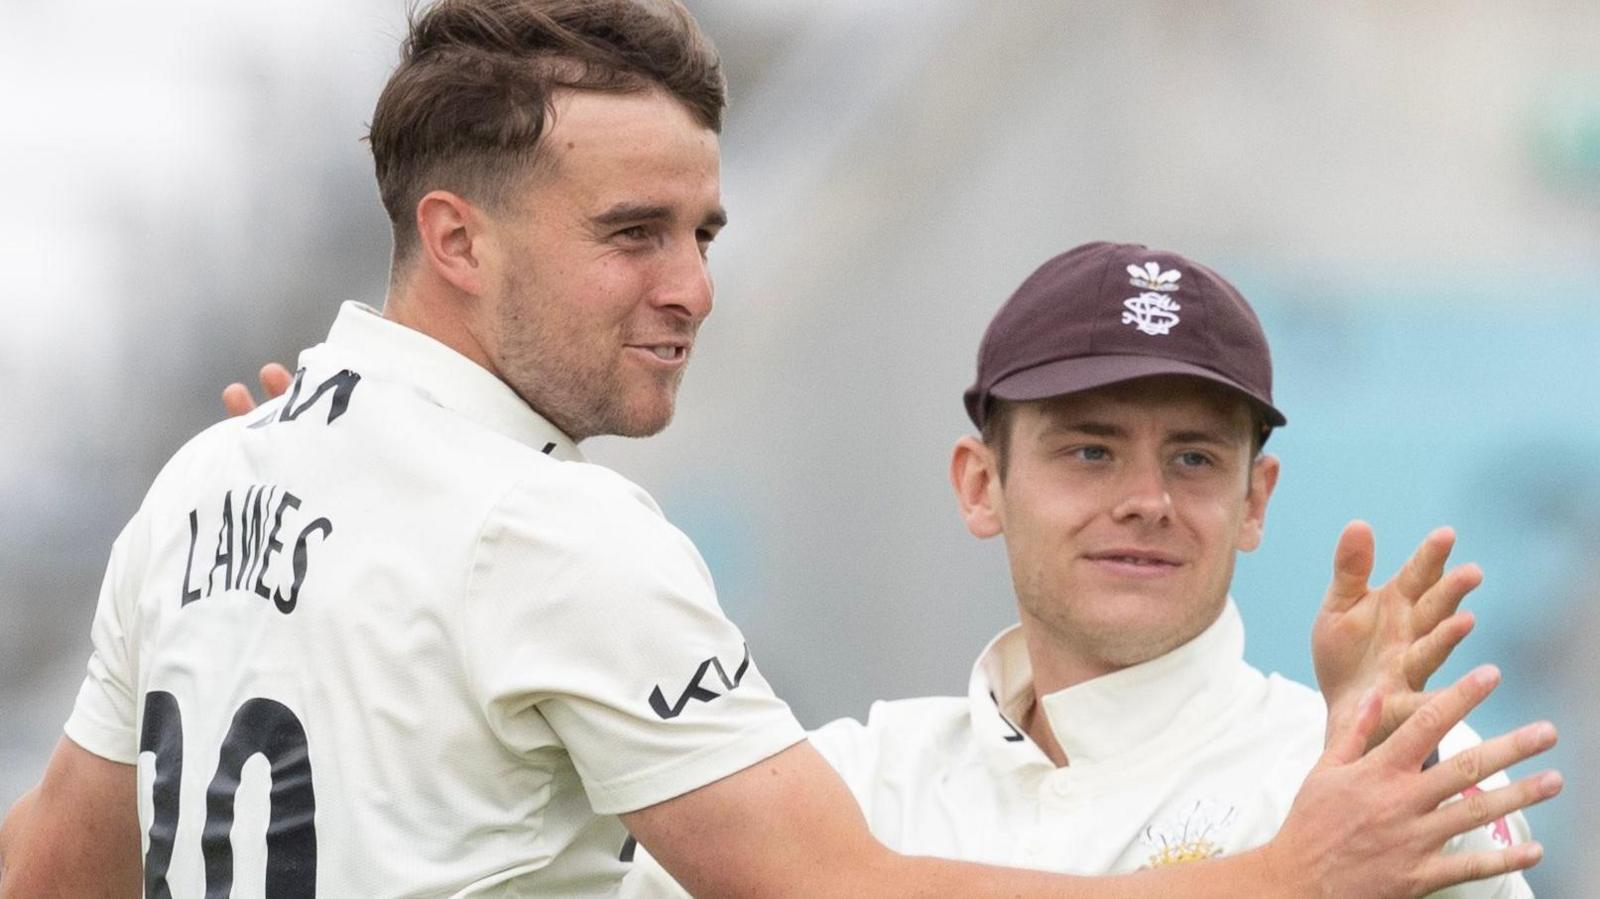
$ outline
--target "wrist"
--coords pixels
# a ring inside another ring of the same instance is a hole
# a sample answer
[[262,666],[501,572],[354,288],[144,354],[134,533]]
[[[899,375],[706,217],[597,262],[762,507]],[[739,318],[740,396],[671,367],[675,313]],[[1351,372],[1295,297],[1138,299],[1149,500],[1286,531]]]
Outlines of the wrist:
[[1310,866],[1293,858],[1293,853],[1284,844],[1284,839],[1280,836],[1257,848],[1240,854],[1239,858],[1247,858],[1251,861],[1260,885],[1256,894],[1264,899],[1303,899],[1315,895],[1316,885],[1312,878]]

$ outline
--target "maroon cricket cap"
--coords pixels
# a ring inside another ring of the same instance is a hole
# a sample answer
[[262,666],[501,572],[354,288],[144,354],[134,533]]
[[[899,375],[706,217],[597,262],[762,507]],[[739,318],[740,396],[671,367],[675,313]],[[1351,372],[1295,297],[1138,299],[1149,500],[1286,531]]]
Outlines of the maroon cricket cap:
[[976,382],[964,395],[968,415],[981,430],[992,397],[1012,401],[1038,400],[1154,375],[1187,375],[1211,380],[1241,393],[1259,407],[1269,427],[1286,425],[1286,418],[1271,403],[1272,370],[1269,348],[1259,320],[1239,292],[1216,272],[1176,254],[1139,245],[1098,242],[1078,246],[1043,263],[998,310],[980,343]]

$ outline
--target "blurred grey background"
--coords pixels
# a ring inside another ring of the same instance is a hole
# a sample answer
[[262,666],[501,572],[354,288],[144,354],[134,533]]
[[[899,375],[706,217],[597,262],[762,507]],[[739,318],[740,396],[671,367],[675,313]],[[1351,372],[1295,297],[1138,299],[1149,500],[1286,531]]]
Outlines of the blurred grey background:
[[[1459,559],[1482,562],[1488,580],[1469,600],[1480,626],[1447,673],[1493,659],[1508,682],[1473,719],[1482,732],[1545,716],[1560,724],[1567,793],[1529,816],[1550,854],[1530,879],[1545,896],[1600,895],[1592,843],[1600,831],[1600,358],[1600,7],[1592,0],[1511,3],[1043,2],[701,0],[690,4],[723,52],[733,92],[723,145],[725,195],[734,222],[712,252],[719,292],[671,429],[651,441],[595,440],[584,449],[648,487],[706,555],[729,613],[745,628],[765,672],[808,725],[865,712],[871,699],[963,691],[975,652],[1015,616],[1001,547],[965,533],[944,479],[979,336],[993,309],[1044,258],[1087,239],[1131,240],[1180,251],[1227,273],[1257,305],[1276,349],[1279,403],[1292,421],[1270,444],[1285,464],[1263,548],[1243,562],[1235,586],[1255,664],[1309,681],[1308,634],[1340,526],[1354,516],[1374,522],[1384,577],[1434,524],[1459,527]],[[88,627],[108,546],[168,454],[220,413],[219,387],[320,339],[343,298],[381,304],[389,243],[361,134],[404,29],[402,0],[282,0],[259,4],[0,0],[0,304],[0,808],[35,782],[70,707],[88,649]]]

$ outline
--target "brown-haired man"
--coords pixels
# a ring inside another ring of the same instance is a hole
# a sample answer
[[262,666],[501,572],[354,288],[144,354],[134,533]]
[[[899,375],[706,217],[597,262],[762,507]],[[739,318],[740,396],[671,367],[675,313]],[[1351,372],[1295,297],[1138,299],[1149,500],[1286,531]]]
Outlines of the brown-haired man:
[[[264,879],[267,896],[607,895],[616,888],[626,827],[696,894],[1194,896],[1416,893],[1423,887],[1535,862],[1526,848],[1442,863],[1432,851],[1474,816],[1434,805],[1468,781],[1418,770],[1431,744],[1492,687],[1492,674],[1463,679],[1371,753],[1359,758],[1379,705],[1367,700],[1308,783],[1282,837],[1266,850],[1189,869],[1103,883],[895,855],[871,838],[849,794],[754,668],[737,629],[720,614],[703,562],[640,488],[582,459],[576,443],[597,433],[652,434],[667,424],[697,329],[712,307],[704,252],[721,227],[717,131],[722,86],[714,55],[680,5],[619,0],[446,0],[419,17],[373,121],[372,145],[396,232],[394,272],[383,312],[347,304],[325,343],[306,351],[289,392],[254,415],[218,424],[184,446],[164,470],[115,547],[96,617],[90,673],[41,785],[14,808],[0,837],[5,894],[136,895],[227,895],[235,881]],[[1485,770],[1502,768],[1545,748],[1510,736],[1476,751]],[[1488,811],[1524,806],[1540,794],[1528,783],[1489,795]],[[1357,651],[1378,637],[1359,633],[1344,648]],[[1352,827],[1378,840],[1349,841]]]

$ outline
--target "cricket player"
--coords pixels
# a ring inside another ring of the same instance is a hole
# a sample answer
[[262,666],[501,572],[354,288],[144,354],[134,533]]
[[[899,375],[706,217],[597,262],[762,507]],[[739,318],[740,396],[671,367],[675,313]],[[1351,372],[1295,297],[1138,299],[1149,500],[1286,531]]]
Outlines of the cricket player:
[[[94,621],[88,674],[40,785],[13,808],[0,831],[0,895],[187,896],[262,893],[270,897],[603,896],[617,891],[629,831],[695,895],[1242,896],[1399,895],[1534,864],[1538,850],[1519,846],[1448,860],[1434,854],[1447,838],[1549,795],[1534,779],[1489,792],[1476,805],[1436,806],[1474,781],[1455,766],[1421,766],[1446,729],[1494,687],[1492,669],[1461,679],[1364,756],[1380,712],[1376,665],[1354,664],[1338,688],[1365,696],[1336,735],[1279,836],[1261,850],[1197,866],[1103,881],[897,855],[872,838],[853,798],[761,676],[739,631],[721,613],[702,559],[638,486],[583,459],[578,443],[594,434],[650,435],[665,426],[712,293],[705,252],[723,226],[717,137],[725,89],[715,53],[681,5],[620,0],[444,0],[417,17],[372,118],[370,140],[395,239],[391,282],[382,310],[346,303],[324,342],[305,351],[285,395],[197,435],[168,462],[113,548]],[[1468,752],[1481,771],[1495,771],[1544,750],[1554,735],[1523,729]],[[1336,649],[1357,656],[1411,641],[1353,628]]]
[[[979,434],[956,442],[950,476],[963,519],[974,536],[1004,538],[1021,622],[995,637],[973,666],[967,695],[875,703],[865,724],[845,718],[812,733],[812,742],[849,783],[875,835],[899,851],[1092,875],[1166,866],[1240,851],[1270,841],[1323,748],[1328,709],[1317,692],[1243,661],[1244,629],[1229,592],[1236,554],[1258,547],[1280,462],[1261,450],[1271,430],[1287,423],[1272,401],[1272,369],[1267,340],[1253,311],[1234,287],[1206,266],[1146,246],[1094,243],[1065,252],[1039,267],[996,314],[979,349],[977,380],[964,399]],[[1482,577],[1472,564],[1445,571],[1454,534],[1444,528],[1429,536],[1367,614],[1387,616],[1382,626],[1437,636],[1384,668],[1400,692],[1418,690],[1473,623],[1458,605]],[[1341,538],[1336,574],[1316,628],[1319,641],[1349,623],[1351,598],[1366,594],[1374,556],[1370,528],[1354,523]],[[1450,841],[1448,852],[1527,844],[1527,821],[1515,812]],[[1519,872],[1440,892],[1455,899],[1518,899],[1532,895]],[[667,895],[675,889],[645,853],[627,880],[630,895]],[[1479,738],[1461,724],[1439,746],[1445,764]],[[1339,679],[1335,653],[1317,652],[1321,679]],[[1474,798],[1507,782],[1498,773],[1462,794]]]

